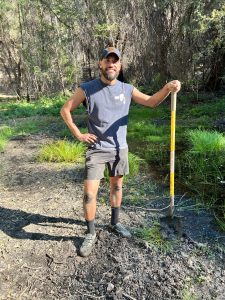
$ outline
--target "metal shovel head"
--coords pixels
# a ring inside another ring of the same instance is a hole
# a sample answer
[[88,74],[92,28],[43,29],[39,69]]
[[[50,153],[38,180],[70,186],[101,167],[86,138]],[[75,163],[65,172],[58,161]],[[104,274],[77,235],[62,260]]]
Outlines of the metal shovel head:
[[162,230],[168,239],[171,236],[175,236],[182,237],[183,235],[183,221],[182,223],[183,217],[181,216],[171,215],[173,216],[165,216],[160,218],[160,225]]

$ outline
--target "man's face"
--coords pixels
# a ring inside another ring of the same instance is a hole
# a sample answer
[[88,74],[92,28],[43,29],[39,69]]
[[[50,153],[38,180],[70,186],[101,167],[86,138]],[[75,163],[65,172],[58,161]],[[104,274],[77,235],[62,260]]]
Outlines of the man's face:
[[112,81],[118,77],[121,68],[121,64],[119,59],[116,54],[111,53],[113,54],[109,54],[107,57],[100,60],[99,64],[100,68],[102,74],[107,80]]

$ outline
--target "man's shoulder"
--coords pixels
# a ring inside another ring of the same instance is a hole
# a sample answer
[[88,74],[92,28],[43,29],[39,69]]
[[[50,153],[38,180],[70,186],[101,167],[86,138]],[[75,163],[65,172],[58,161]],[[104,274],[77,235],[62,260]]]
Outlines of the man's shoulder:
[[99,85],[99,80],[97,77],[96,79],[92,79],[92,80],[81,83],[80,86],[83,90],[84,89],[97,86]]
[[132,91],[134,87],[133,85],[128,83],[122,82],[118,80],[119,84],[121,84],[124,88],[126,90]]
[[127,82],[121,81],[117,79],[117,82],[120,84],[127,86],[133,86],[131,84]]

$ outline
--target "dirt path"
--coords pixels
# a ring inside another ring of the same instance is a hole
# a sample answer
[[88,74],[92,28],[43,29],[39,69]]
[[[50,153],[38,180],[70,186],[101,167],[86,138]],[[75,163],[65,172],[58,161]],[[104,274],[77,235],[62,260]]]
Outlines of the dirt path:
[[[212,218],[202,210],[198,215],[187,210],[182,213],[185,217],[184,227],[187,235],[178,240],[172,239],[173,250],[163,252],[135,238],[129,240],[121,238],[108,231],[107,226],[110,219],[110,208],[102,199],[98,205],[97,222],[98,238],[92,255],[88,258],[80,258],[78,250],[85,232],[82,209],[82,175],[83,165],[38,163],[35,158],[40,147],[51,139],[45,135],[32,135],[27,137],[11,140],[0,159],[0,186],[1,190],[0,213],[0,299],[38,299],[42,300],[53,299],[138,299],[219,299],[225,299],[225,261],[223,243],[225,234],[216,231],[210,222]],[[156,217],[144,210],[131,210],[122,211],[122,221],[132,228],[139,227],[151,222]],[[107,185],[102,183],[99,199],[107,198]],[[131,193],[132,188],[128,186],[125,190],[125,199]]]

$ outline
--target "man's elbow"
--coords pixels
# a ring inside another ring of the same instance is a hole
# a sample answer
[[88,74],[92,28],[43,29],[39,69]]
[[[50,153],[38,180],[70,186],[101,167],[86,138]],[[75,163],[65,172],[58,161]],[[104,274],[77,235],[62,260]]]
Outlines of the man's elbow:
[[151,108],[155,108],[157,105],[152,101],[148,101],[146,106],[150,107]]
[[160,104],[158,103],[151,103],[150,107],[154,109],[155,108]]
[[65,108],[63,106],[60,110],[60,114],[63,119],[64,119],[65,113]]

